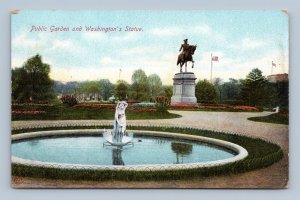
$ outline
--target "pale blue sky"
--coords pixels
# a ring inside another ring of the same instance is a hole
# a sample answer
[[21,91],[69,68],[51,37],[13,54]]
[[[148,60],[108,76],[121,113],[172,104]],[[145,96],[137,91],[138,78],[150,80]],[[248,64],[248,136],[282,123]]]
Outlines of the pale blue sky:
[[[121,78],[130,82],[130,76],[134,70],[141,68],[149,75],[156,72],[165,84],[172,84],[172,76],[180,70],[176,65],[178,51],[183,39],[188,38],[190,44],[197,44],[198,47],[194,55],[195,67],[188,70],[195,73],[198,79],[210,78],[210,52],[219,57],[220,62],[214,62],[213,71],[213,77],[219,77],[226,81],[229,77],[238,78],[244,78],[252,68],[260,68],[266,76],[270,74],[272,59],[278,66],[273,69],[273,73],[288,73],[289,64],[288,59],[288,15],[280,11],[22,11],[18,14],[12,15],[12,67],[20,67],[26,59],[38,53],[42,55],[44,61],[51,65],[51,77],[55,80],[68,81],[97,80],[108,77],[113,83],[119,79],[119,69],[122,69]],[[85,32],[85,26],[120,27],[124,28],[127,26],[143,28],[143,32]],[[50,26],[62,26],[71,28],[80,26],[84,29],[80,32],[49,32]],[[49,30],[45,32],[29,32],[33,26],[46,26]]]

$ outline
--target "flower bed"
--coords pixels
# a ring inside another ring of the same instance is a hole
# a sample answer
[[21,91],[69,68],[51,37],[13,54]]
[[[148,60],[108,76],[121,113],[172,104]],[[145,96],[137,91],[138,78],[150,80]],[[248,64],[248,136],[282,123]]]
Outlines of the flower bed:
[[[74,106],[75,107],[91,108],[95,108],[104,109],[104,108],[111,109],[115,109],[116,105],[114,104],[79,104]],[[140,107],[132,106],[128,106],[127,110],[131,111],[140,112],[153,112],[157,110],[155,108],[147,107]]]
[[190,104],[182,103],[177,103],[179,104],[172,105],[171,108],[198,108],[198,106],[195,106]]
[[108,108],[115,109],[116,105],[114,104],[78,104],[73,107],[78,107],[93,108]]
[[12,105],[49,105],[49,102],[47,101],[31,101],[27,102],[12,100]]
[[246,111],[257,111],[259,110],[255,107],[251,106],[233,106],[233,109],[237,110]]
[[251,112],[254,111],[259,111],[256,107],[250,106],[233,106],[221,104],[200,104],[200,106],[191,106],[190,104],[178,103],[180,104],[173,105],[172,104],[171,109],[188,110],[193,111],[202,111],[200,110],[207,111],[226,111],[230,112],[247,111]]
[[12,114],[14,115],[15,114],[20,114],[31,115],[42,114],[46,113],[46,111],[36,110],[12,110]]

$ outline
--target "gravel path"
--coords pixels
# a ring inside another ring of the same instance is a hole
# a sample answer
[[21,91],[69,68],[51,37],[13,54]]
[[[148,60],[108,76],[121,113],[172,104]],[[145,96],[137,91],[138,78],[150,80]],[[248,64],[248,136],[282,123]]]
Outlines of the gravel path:
[[[21,181],[13,181],[13,185],[17,187],[64,187],[68,188],[72,187],[87,188],[95,187],[104,188],[111,188],[116,186],[124,188],[177,188],[222,188],[226,187],[235,188],[253,188],[257,187],[264,188],[278,188],[287,187],[288,175],[288,126],[284,125],[258,122],[247,120],[248,117],[261,116],[272,114],[269,112],[254,113],[250,112],[218,112],[170,111],[183,116],[181,118],[169,119],[147,120],[128,120],[126,124],[131,125],[149,126],[147,125],[167,126],[190,127],[234,133],[262,138],[278,144],[284,149],[284,158],[280,161],[267,168],[236,175],[232,176],[216,177],[205,179],[200,178],[186,181],[180,180],[176,181],[148,182],[124,182],[120,181],[98,182],[85,181],[83,182],[46,180],[26,178]],[[12,129],[19,129],[35,127],[46,127],[75,126],[112,125],[112,120],[49,120],[45,121],[12,121]]]

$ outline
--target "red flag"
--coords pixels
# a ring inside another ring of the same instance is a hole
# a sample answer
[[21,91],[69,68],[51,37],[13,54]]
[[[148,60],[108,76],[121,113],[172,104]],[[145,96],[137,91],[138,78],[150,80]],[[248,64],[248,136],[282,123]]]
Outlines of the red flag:
[[212,61],[214,61],[218,62],[219,60],[218,56],[212,56]]

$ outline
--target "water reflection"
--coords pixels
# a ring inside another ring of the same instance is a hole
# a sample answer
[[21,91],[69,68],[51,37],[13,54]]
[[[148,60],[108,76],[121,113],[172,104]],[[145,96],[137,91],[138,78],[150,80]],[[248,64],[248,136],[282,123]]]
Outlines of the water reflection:
[[[171,148],[174,153],[176,153],[176,164],[183,163],[184,163],[183,160],[184,157],[191,154],[192,152],[193,147],[192,144],[185,143],[173,142],[171,144]],[[181,156],[181,160],[180,162],[180,158]]]
[[112,159],[113,163],[111,164],[116,165],[124,165],[124,162],[122,158],[122,148],[112,148]]
[[31,140],[28,142],[30,146],[34,146],[38,145],[38,144],[40,140]]
[[165,144],[166,142],[166,140],[162,139],[157,139],[153,141],[156,143],[154,144]]

